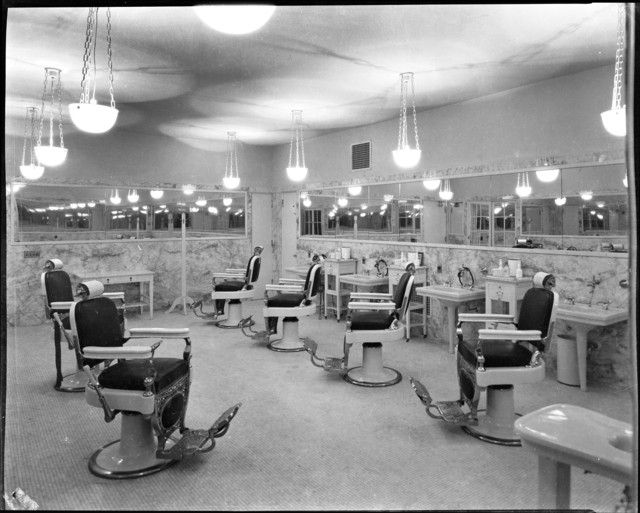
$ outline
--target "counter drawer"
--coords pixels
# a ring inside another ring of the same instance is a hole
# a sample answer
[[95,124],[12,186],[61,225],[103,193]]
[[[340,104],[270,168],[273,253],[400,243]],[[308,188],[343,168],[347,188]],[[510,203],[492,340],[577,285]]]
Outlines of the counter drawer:
[[486,296],[487,300],[492,300],[511,301],[515,299],[515,291],[513,287],[509,286],[504,287],[500,284],[492,283],[487,283],[486,290]]

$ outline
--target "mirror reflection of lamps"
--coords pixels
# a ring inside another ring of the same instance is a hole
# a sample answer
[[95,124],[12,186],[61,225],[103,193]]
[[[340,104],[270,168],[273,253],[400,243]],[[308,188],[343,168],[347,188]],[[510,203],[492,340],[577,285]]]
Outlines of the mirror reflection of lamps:
[[433,191],[437,190],[440,186],[441,180],[439,179],[429,179],[423,181],[423,185],[427,190],[431,190]]
[[[110,106],[99,105],[95,97],[97,78],[97,72],[96,68],[97,56],[95,51],[98,38],[98,7],[96,7],[94,16],[94,8],[89,8],[87,23],[86,35],[82,74],[80,102],[69,105],[69,112],[72,121],[80,130],[91,133],[104,133],[114,126],[119,112],[115,107],[113,79],[111,39],[111,15],[110,10],[107,6],[107,47],[109,78],[109,88],[111,99]],[[93,60],[93,90],[91,99],[89,99],[90,93],[91,72],[90,65]]]
[[528,173],[524,172],[522,173],[518,173],[516,192],[519,197],[528,197],[531,193],[531,188],[529,184]]
[[312,203],[309,197],[306,197],[303,201],[303,205],[308,208],[310,207]]
[[603,123],[607,131],[616,136],[626,136],[626,105],[621,106],[621,95],[623,67],[623,62],[625,31],[625,20],[626,16],[625,3],[618,3],[617,33],[617,44],[612,102],[611,110],[601,113]]
[[394,197],[392,194],[385,194],[383,197],[385,202],[388,203],[392,201]]
[[194,185],[190,184],[185,184],[182,186],[183,192],[186,195],[190,195],[194,193],[196,188]]
[[[40,120],[40,125],[38,134],[37,145],[34,151],[39,163],[44,166],[53,167],[60,165],[65,160],[68,151],[64,146],[62,126],[61,82],[61,70],[54,68],[45,68],[45,77]],[[49,78],[51,79],[50,98],[49,129],[49,146],[42,146],[42,137],[43,123],[45,115],[45,100],[47,96],[47,82]],[[57,77],[57,88],[59,104],[58,108],[59,114],[59,127],[60,147],[53,146],[53,121],[54,115],[53,111],[54,95],[54,84]]]
[[211,205],[208,209],[209,213],[214,214],[218,214],[218,209],[216,207],[212,206]]
[[360,194],[362,190],[362,187],[360,186],[353,186],[348,188],[348,193],[353,196],[356,196]]
[[580,194],[582,199],[586,201],[587,201],[591,200],[593,196],[592,191],[581,191]]
[[[286,169],[288,177],[293,181],[301,181],[306,177],[308,169],[305,164],[303,132],[301,117],[302,111],[300,110],[293,110],[292,113],[291,138],[290,145],[290,153],[288,165]],[[295,166],[292,166],[292,160],[294,144],[294,137],[295,139],[295,147],[296,159]],[[300,166],[300,153],[302,157],[302,166]]]
[[[411,71],[406,73],[401,73],[401,99],[399,129],[398,140],[398,149],[393,151],[394,160],[397,165],[403,168],[410,168],[415,166],[420,159],[421,153],[419,146],[417,122],[413,76]],[[413,109],[413,114],[415,141],[415,149],[411,149],[408,140],[406,115],[408,87],[409,81],[411,84],[411,89]]]
[[228,132],[225,174],[223,178],[223,184],[226,189],[235,189],[239,186],[240,182],[237,156],[236,133],[234,132]]
[[275,10],[275,6],[271,5],[201,5],[193,7],[198,16],[208,25],[215,30],[229,34],[244,34],[252,32],[262,27],[270,18]]
[[88,202],[87,205],[90,208],[94,208],[96,204],[96,203],[92,200]]
[[558,197],[560,198],[556,198],[555,201],[556,205],[561,206],[563,206],[566,202],[566,197]]
[[[225,196],[223,199],[223,204],[226,206],[228,206],[232,204],[232,198],[228,196]],[[227,210],[228,212],[228,209]]]
[[114,204],[120,204],[121,200],[117,189],[116,188],[114,193],[113,191],[110,198],[110,202]]
[[[536,170],[536,175],[539,180],[543,182],[551,182],[555,180],[559,175],[561,169],[555,168],[551,169]],[[547,160],[544,160],[544,167],[549,165]]]
[[134,189],[132,190],[130,190],[127,197],[128,197],[128,201],[132,203],[136,203],[139,199],[139,196],[136,190]]
[[[35,164],[36,130],[36,117],[39,110],[34,107],[29,107],[26,109],[25,120],[24,142],[23,146],[22,163],[20,166],[20,171],[23,177],[30,180],[37,180],[44,174],[44,167]],[[27,131],[29,116],[31,117],[31,136],[29,140],[30,142],[30,165],[25,165],[25,159],[27,143]]]
[[441,185],[441,188],[439,192],[439,196],[442,200],[449,201],[453,198],[453,193],[451,190],[450,184],[450,180],[445,178]]
[[204,198],[206,197],[200,196],[196,202],[195,202],[197,206],[203,207],[204,206],[207,204],[207,200]]
[[342,197],[338,198],[337,202],[340,207],[345,207],[348,205],[348,201],[346,197]]

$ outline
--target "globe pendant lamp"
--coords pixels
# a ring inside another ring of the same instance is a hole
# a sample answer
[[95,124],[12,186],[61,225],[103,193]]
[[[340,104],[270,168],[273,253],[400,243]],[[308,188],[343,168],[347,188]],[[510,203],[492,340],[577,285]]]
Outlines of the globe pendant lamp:
[[137,192],[137,190],[133,189],[134,190],[130,190],[127,197],[129,202],[134,203],[135,203],[139,200],[139,196]]
[[193,7],[198,16],[208,25],[217,31],[229,34],[247,34],[259,29],[269,20],[275,10],[275,6],[269,5],[202,5]]
[[439,179],[429,179],[423,181],[423,185],[425,189],[433,191],[438,189],[440,186],[441,180]]
[[[22,159],[22,163],[20,167],[20,171],[23,177],[30,180],[37,180],[43,175],[44,167],[34,163],[35,159],[35,151],[34,153],[36,138],[36,117],[38,109],[34,107],[29,107],[26,109],[25,120],[25,126],[23,150]],[[31,116],[31,126],[30,149],[30,164],[26,166],[25,161],[27,142],[27,129],[29,116]]]
[[625,21],[626,15],[624,3],[619,3],[618,8],[617,43],[613,92],[612,105],[612,109],[601,113],[603,123],[607,131],[616,136],[626,136],[626,105],[620,106],[621,100],[621,95],[623,67],[623,62],[625,31]]
[[522,173],[518,173],[517,181],[516,192],[519,197],[528,197],[531,193],[532,190],[529,184],[528,173],[524,172]]
[[[398,141],[398,149],[393,151],[394,162],[400,167],[407,168],[414,167],[420,159],[421,153],[419,146],[415,102],[415,98],[413,80],[413,73],[401,73],[401,102]],[[411,90],[413,106],[413,115],[415,139],[415,149],[411,149],[408,142],[406,111],[407,95],[407,90],[409,82],[411,83]]]
[[223,179],[224,187],[228,189],[235,189],[239,186],[240,182],[237,159],[236,138],[236,132],[228,132],[226,163],[225,175]]
[[165,191],[158,189],[160,188],[157,188],[150,191],[150,193],[151,197],[155,199],[159,199],[163,196],[163,192]]
[[[64,146],[62,126],[61,82],[61,70],[53,68],[45,68],[45,77],[39,130],[37,144],[35,151],[39,164],[48,167],[54,167],[60,165],[65,159],[68,151]],[[48,79],[51,79],[50,98],[49,127],[49,145],[44,147],[41,143],[42,137],[43,123],[45,115],[45,100],[47,96],[47,87]],[[53,119],[54,115],[53,111],[54,105],[54,82],[57,77],[57,81],[59,124],[60,147],[53,146]]]
[[443,180],[441,188],[439,192],[439,196],[442,200],[446,201],[450,201],[453,197],[453,193],[451,190],[450,184],[450,180],[449,179],[445,179]]
[[[291,139],[290,148],[290,154],[288,167],[286,168],[289,179],[298,182],[303,180],[306,176],[308,170],[305,165],[303,134],[301,118],[302,110],[293,110],[292,113]],[[296,165],[292,167],[292,159],[294,143],[294,135],[295,138]],[[302,167],[299,162],[300,152],[302,156]]]
[[362,190],[362,187],[360,186],[353,186],[348,188],[348,193],[353,196],[356,196],[360,194]]
[[[539,180],[546,183],[554,181],[559,175],[561,169],[555,168],[536,170],[536,175]],[[544,166],[548,166],[548,163],[545,159]]]
[[233,200],[231,197],[225,196],[223,199],[223,203],[225,206],[229,206],[231,205]]
[[[69,112],[72,121],[80,130],[91,133],[103,133],[112,128],[116,121],[119,111],[115,108],[112,61],[110,10],[107,6],[107,46],[109,77],[109,84],[111,99],[110,106],[99,105],[95,97],[97,78],[97,55],[96,48],[98,36],[98,7],[90,8],[87,20],[86,34],[82,73],[80,103],[69,104]],[[90,65],[93,60],[93,90],[90,100],[91,72]]]

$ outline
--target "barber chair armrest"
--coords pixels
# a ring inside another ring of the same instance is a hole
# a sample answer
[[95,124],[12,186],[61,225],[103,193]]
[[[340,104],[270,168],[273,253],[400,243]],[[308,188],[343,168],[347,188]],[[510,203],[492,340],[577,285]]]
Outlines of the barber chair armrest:
[[60,301],[58,302],[52,302],[50,305],[50,310],[55,311],[68,312],[73,304],[76,302],[72,301]]
[[368,293],[354,292],[350,294],[350,299],[373,299],[392,300],[392,294],[386,293]]
[[542,336],[541,330],[514,330],[492,329],[478,329],[479,340],[499,340],[540,341]]
[[119,299],[124,300],[124,292],[104,292],[102,295],[113,300],[114,299]]
[[265,287],[265,291],[275,291],[298,292],[303,292],[303,288],[301,286],[291,285],[284,285],[266,284]]
[[214,280],[215,278],[236,279],[244,279],[245,275],[243,272],[243,274],[227,273],[214,273],[213,276]]
[[280,285],[293,284],[300,284],[304,285],[305,281],[306,280],[300,279],[292,279],[282,278],[278,281]]
[[513,315],[501,314],[493,314],[489,313],[483,314],[459,313],[458,316],[458,322],[481,322],[513,324],[515,320]]
[[107,360],[120,359],[147,359],[152,357],[153,355],[154,348],[147,346],[134,346],[108,347],[88,346],[83,349],[83,356],[92,359],[103,359]]
[[245,275],[246,269],[241,269],[229,268],[225,270],[226,273],[239,274]]
[[183,339],[189,336],[189,328],[130,328],[128,331],[128,338],[147,338],[158,337],[164,339]]
[[396,304],[391,302],[387,303],[383,303],[361,302],[351,302],[351,300],[348,304],[348,309],[353,310],[396,310]]

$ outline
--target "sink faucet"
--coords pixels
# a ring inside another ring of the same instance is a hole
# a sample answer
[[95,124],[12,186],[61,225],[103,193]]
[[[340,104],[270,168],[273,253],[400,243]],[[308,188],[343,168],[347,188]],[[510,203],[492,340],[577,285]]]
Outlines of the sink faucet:
[[609,308],[609,304],[613,301],[609,300],[605,300],[607,301],[600,301],[596,304],[603,306],[601,307],[605,310],[608,310]]
[[[473,275],[468,267],[463,264],[458,270],[457,276],[459,281],[462,288],[469,288],[470,291],[473,287],[475,282]],[[463,282],[463,278],[464,278],[467,272],[471,279],[471,283]]]
[[449,275],[447,275],[447,277],[443,284],[448,287],[451,287],[451,280]]
[[363,269],[363,274],[369,276],[370,274],[370,270],[368,269]]
[[567,296],[564,290],[560,290],[559,292],[562,298],[563,297],[569,304],[574,305],[575,303],[575,297],[571,296]]
[[588,306],[592,306],[592,301],[596,286],[601,283],[600,279],[594,275],[592,280],[591,282],[587,282],[587,287],[591,288],[591,293],[589,301]]

